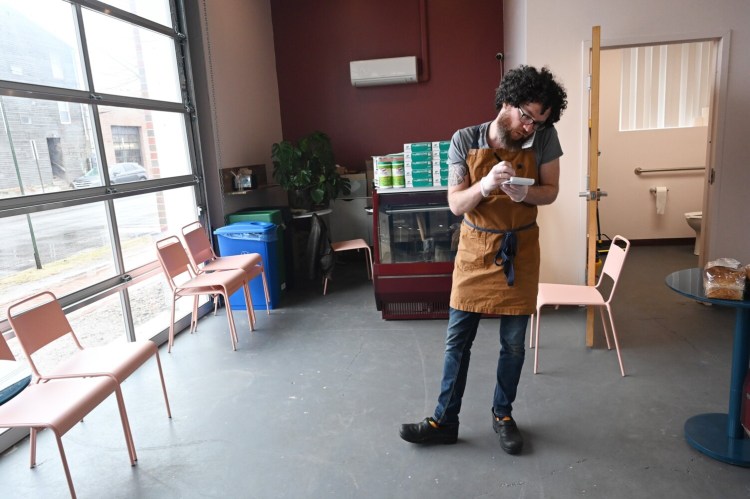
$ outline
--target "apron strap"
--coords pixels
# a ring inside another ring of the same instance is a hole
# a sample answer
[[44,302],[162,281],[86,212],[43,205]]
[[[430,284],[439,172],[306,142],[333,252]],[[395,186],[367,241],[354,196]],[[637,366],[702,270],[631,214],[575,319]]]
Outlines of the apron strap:
[[479,135],[480,127],[481,126],[478,125],[474,126],[472,132],[473,138],[472,142],[471,149],[479,149]]
[[480,231],[485,232],[504,235],[500,247],[494,257],[494,264],[498,266],[502,265],[505,276],[509,287],[514,286],[515,276],[513,261],[517,253],[517,248],[518,244],[516,234],[517,232],[529,229],[536,226],[536,221],[515,229],[503,230],[499,230],[480,227],[473,224],[464,218],[462,221],[470,227]]

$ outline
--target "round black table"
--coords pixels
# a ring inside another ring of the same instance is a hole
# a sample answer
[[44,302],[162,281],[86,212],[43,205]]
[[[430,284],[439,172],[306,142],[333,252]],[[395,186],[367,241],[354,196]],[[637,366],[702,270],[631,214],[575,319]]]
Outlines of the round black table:
[[746,438],[741,423],[742,393],[744,379],[747,373],[750,349],[750,300],[729,300],[706,298],[703,283],[703,270],[699,268],[692,268],[671,273],[666,279],[667,286],[686,297],[719,306],[736,308],[736,315],[733,344],[729,401],[728,413],[710,413],[693,416],[685,422],[684,431],[687,442],[696,449],[715,459],[735,465],[750,466],[750,439]]
[[28,366],[25,362],[20,362],[0,359],[0,405],[13,398],[29,385],[31,378]]

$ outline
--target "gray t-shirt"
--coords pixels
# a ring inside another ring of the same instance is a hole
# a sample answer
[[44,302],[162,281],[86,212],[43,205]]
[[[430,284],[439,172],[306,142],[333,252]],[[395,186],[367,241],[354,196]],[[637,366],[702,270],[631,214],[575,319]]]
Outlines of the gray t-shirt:
[[[478,149],[489,148],[487,141],[487,130],[492,122],[488,122],[480,125],[464,128],[457,131],[453,135],[448,153],[448,164],[465,164],[468,152],[472,147],[478,126]],[[533,147],[536,156],[537,168],[541,165],[561,157],[563,153],[559,141],[557,132],[553,125],[537,131],[524,143],[523,148]]]

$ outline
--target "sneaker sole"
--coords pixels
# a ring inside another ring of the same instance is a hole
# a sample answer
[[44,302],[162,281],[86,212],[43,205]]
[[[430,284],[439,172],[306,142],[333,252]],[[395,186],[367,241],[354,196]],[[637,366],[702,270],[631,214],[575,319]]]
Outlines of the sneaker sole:
[[457,436],[436,436],[419,440],[411,439],[408,438],[401,433],[400,434],[400,438],[405,441],[410,443],[417,444],[441,444],[446,445],[453,444],[457,443]]
[[505,446],[501,443],[501,447],[506,453],[511,455],[515,455],[520,453],[522,449],[522,446],[517,447],[519,448],[514,449],[513,447],[509,447]]

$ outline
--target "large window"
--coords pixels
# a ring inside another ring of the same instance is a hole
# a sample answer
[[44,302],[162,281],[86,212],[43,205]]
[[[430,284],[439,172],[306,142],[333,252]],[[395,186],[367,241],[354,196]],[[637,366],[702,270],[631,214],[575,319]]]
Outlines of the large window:
[[9,303],[47,289],[62,301],[77,331],[85,333],[87,345],[162,335],[168,326],[171,294],[156,262],[154,242],[199,217],[202,198],[201,174],[195,152],[194,118],[185,63],[188,52],[175,3],[169,0],[113,0],[98,2],[71,0],[0,0],[0,231],[6,238],[0,249],[0,329],[16,354],[20,352],[5,319]]

